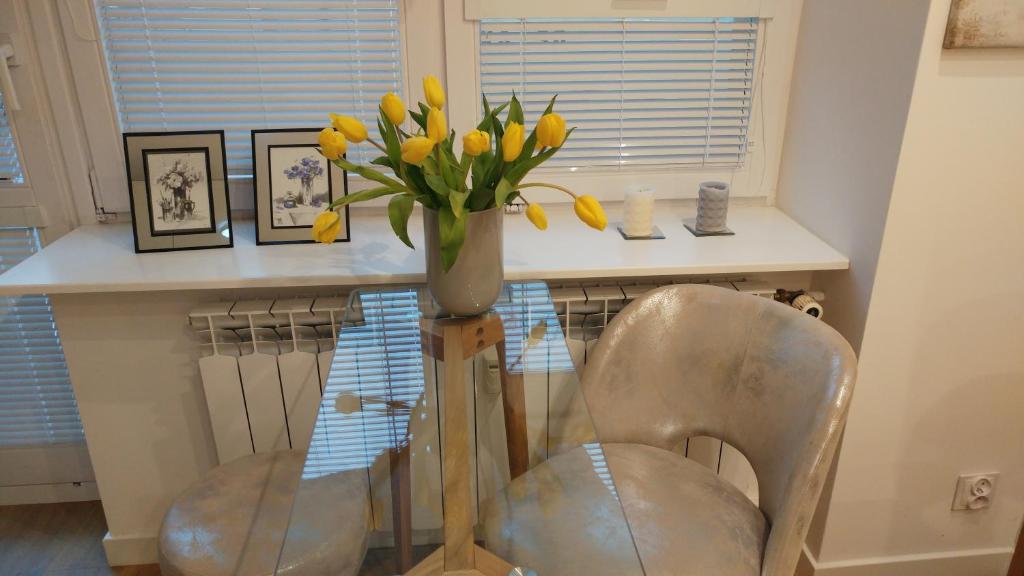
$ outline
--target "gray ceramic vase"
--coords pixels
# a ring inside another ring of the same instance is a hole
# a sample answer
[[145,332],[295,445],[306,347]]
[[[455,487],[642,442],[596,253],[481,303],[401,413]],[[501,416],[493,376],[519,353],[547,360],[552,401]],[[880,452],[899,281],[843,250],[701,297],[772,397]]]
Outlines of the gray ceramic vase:
[[722,232],[726,230],[729,195],[729,184],[722,182],[704,182],[700,185],[695,226],[698,232]]
[[440,239],[437,210],[423,209],[428,286],[435,300],[449,313],[459,316],[474,316],[484,313],[495,303],[502,289],[504,277],[503,266],[503,211],[497,207],[485,211],[468,213],[465,242],[452,269],[445,273],[440,250]]

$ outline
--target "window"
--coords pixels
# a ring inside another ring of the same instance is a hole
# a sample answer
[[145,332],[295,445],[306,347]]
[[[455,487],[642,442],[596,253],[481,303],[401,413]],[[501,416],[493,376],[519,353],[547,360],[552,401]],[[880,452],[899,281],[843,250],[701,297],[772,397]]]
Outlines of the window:
[[[97,0],[98,17],[122,130],[127,131],[175,131],[224,128],[229,175],[251,177],[250,129],[262,128],[318,127],[327,124],[327,111],[349,112],[373,127],[380,96],[389,91],[401,92],[401,63],[398,0],[327,0],[316,2],[298,2],[283,0],[226,0],[186,3],[176,0]],[[372,149],[366,146],[352,146],[349,153],[355,162],[369,162]]]
[[578,166],[680,165],[702,167],[740,167],[745,161],[755,76],[754,61],[758,30],[758,18],[685,18],[535,19],[485,19],[480,22],[480,74],[482,91],[491,101],[504,101],[515,91],[523,101],[527,117],[538,118],[552,94],[558,93],[558,109],[571,125],[579,126],[564,150],[553,158],[553,165]]
[[[80,442],[84,442],[83,430],[49,301],[45,294],[14,297],[0,297],[0,447]],[[36,252],[40,246],[36,230],[31,228],[0,228],[0,273],[4,272]]]
[[9,122],[8,121],[7,112],[2,93],[0,93],[0,183],[10,183],[19,184],[23,183],[22,173],[18,159],[17,150]]

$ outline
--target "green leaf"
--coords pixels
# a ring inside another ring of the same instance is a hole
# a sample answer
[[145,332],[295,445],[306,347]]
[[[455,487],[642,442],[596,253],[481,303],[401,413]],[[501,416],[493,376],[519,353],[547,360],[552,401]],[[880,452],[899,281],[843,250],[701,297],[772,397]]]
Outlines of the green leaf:
[[[523,162],[517,164],[513,167],[505,174],[505,178],[514,186],[519,183],[524,176],[531,170],[535,168],[559,151],[561,147],[557,148],[551,148]],[[575,128],[572,128],[567,132],[566,139],[567,140]]]
[[426,115],[416,112],[412,110],[409,110],[409,115],[418,126],[424,131],[426,131]]
[[494,189],[482,187],[474,187],[470,194],[468,201],[469,206],[471,211],[479,211],[484,210],[490,207],[494,201],[495,197]]
[[523,110],[519,101],[513,91],[513,94],[509,106],[509,112],[505,124],[506,128],[510,122],[515,122],[521,125],[525,125]]
[[466,227],[466,219],[457,219],[449,206],[443,206],[439,211],[439,227],[442,261],[445,272],[449,272],[456,261],[465,239]]
[[464,205],[469,195],[469,191],[458,191],[452,190],[449,195],[449,202],[454,215],[458,219],[462,219],[464,212]]
[[384,141],[387,154],[391,161],[393,166],[399,166],[401,163],[401,147],[396,128],[383,112],[383,110],[379,108],[380,114],[378,124]]
[[448,188],[454,189],[458,187],[456,179],[452,171],[450,162],[447,153],[442,149],[438,159],[438,166],[441,174]]
[[335,200],[330,204],[328,209],[332,209],[350,204],[369,200],[383,196],[400,193],[402,191],[386,187],[378,187],[349,194]]
[[513,191],[513,186],[506,178],[502,178],[495,190],[495,202],[497,206],[501,206],[505,204],[509,196]]
[[414,207],[415,200],[414,196],[407,194],[402,194],[391,199],[388,205],[388,216],[393,230],[398,237],[410,248],[415,248],[409,237],[407,229],[409,219]]
[[555,94],[551,99],[543,114],[547,114],[552,112],[555,104],[555,102],[559,94]]
[[370,162],[371,164],[383,166],[394,170],[394,166],[392,164],[390,159],[386,156],[381,156],[376,158]]
[[432,190],[437,193],[440,197],[444,198],[448,197],[450,189],[442,176],[435,174],[426,174],[424,176],[427,183]]
[[471,170],[472,176],[471,180],[473,189],[484,187],[483,179],[485,175],[488,166],[494,156],[492,152],[488,150],[478,156],[471,166]]
[[[429,186],[424,177],[420,167],[412,164],[402,164],[403,178],[410,186],[410,190],[418,195],[429,195]],[[434,205],[428,204],[432,207]]]
[[513,161],[513,166],[530,158],[535,149],[537,139],[536,130],[536,126],[524,143],[523,148],[519,156]]
[[376,171],[366,167],[357,165],[339,157],[338,159],[333,161],[334,164],[343,169],[357,174],[367,179],[372,180],[392,188],[397,192],[406,191],[407,189],[403,183],[388,177]]

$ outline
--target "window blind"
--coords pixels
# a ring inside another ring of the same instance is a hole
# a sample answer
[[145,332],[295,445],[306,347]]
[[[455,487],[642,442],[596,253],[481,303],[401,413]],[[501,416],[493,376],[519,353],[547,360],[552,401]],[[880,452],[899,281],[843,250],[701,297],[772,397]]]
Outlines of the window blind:
[[[229,175],[252,176],[250,129],[267,128],[317,127],[327,125],[327,112],[351,114],[373,127],[380,97],[388,91],[400,92],[399,0],[206,0],[197,3],[180,0],[97,0],[98,13],[115,97],[123,131],[174,131],[224,129]],[[360,146],[348,150],[354,161],[369,162],[370,147]]]
[[7,115],[6,105],[4,103],[3,96],[0,92],[0,182],[7,183],[22,183],[23,179],[21,170],[17,155],[17,151]]
[[[0,298],[0,446],[34,445],[84,441],[84,436],[61,345],[48,299],[44,294]],[[0,228],[0,273],[5,272],[38,250],[40,241],[34,228]]]
[[489,19],[480,22],[480,75],[482,92],[492,101],[505,101],[513,91],[523,100],[526,116],[532,123],[543,111],[552,94],[559,94],[557,110],[565,117],[568,125],[578,127],[564,150],[553,158],[553,164],[576,166],[676,165],[737,167],[744,163],[754,81],[754,61],[758,30],[758,18],[632,18],[626,19]]

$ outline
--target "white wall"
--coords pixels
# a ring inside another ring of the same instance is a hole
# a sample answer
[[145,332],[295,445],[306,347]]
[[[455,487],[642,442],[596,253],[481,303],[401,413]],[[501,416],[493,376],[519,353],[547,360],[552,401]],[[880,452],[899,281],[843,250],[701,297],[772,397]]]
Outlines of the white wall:
[[804,4],[790,95],[789,112],[776,202],[781,209],[851,259],[850,270],[815,276],[815,288],[826,292],[829,302],[827,320],[859,349],[869,301],[914,80],[928,0],[866,0],[851,2],[844,0],[817,0]]
[[[1024,133],[1024,50],[951,52],[940,49],[950,0],[933,0],[930,5],[915,83],[890,201],[861,348],[860,371],[817,562],[820,574],[928,574],[984,576],[1004,574],[1024,510],[1024,205],[1024,155],[1019,144]],[[978,512],[952,512],[950,508],[957,474],[998,470],[1002,475],[992,509]],[[848,199],[821,211],[838,222],[846,216]],[[871,2],[886,7],[874,14],[881,20],[902,3]],[[855,318],[861,302],[834,303],[829,311],[846,304]],[[867,84],[857,92],[869,99],[878,86]]]

